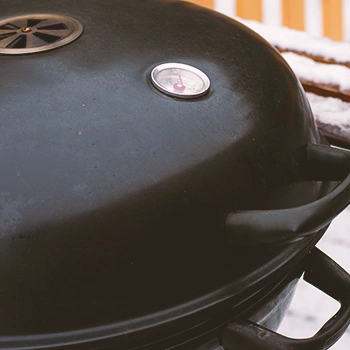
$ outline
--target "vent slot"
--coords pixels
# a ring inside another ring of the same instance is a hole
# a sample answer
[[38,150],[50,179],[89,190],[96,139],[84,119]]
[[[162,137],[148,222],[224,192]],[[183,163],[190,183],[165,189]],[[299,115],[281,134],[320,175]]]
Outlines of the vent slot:
[[69,28],[63,23],[58,23],[60,24],[46,25],[48,26],[38,27],[39,30],[64,30]]
[[11,43],[6,46],[6,48],[16,48],[14,49],[20,48],[24,48],[26,47],[26,43],[27,39],[26,35],[21,35],[16,37]]
[[4,34],[0,34],[0,40],[7,38],[17,33],[15,32],[9,32],[11,33]]
[[27,23],[27,27],[33,27],[40,23],[41,22],[43,21],[40,19],[28,19]]
[[0,30],[12,30],[16,29],[15,30],[19,29],[19,27],[10,23],[7,23],[3,25],[0,25]]
[[53,43],[61,39],[61,38],[62,37],[49,34],[38,32],[37,32],[33,34],[35,36],[47,43]]

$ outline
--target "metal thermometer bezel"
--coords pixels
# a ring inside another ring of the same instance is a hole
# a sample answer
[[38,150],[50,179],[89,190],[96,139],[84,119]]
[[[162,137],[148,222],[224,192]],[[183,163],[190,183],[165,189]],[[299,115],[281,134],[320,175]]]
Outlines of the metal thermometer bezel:
[[[157,65],[151,72],[151,82],[158,90],[167,95],[185,99],[194,98],[202,96],[207,93],[210,87],[210,80],[208,76],[202,71],[197,68],[186,64],[173,62],[168,62],[170,63],[165,63]],[[198,76],[203,82],[203,86],[200,90],[195,93],[188,94],[184,93],[176,92],[167,89],[160,84],[157,80],[157,75],[162,71],[167,69],[179,69],[186,70]]]

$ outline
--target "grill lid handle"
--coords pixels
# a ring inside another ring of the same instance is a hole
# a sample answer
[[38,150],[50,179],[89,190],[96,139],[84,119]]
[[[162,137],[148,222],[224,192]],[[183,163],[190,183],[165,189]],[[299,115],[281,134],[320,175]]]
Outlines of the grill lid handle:
[[243,320],[237,319],[228,324],[223,333],[222,344],[225,350],[237,349],[244,350],[325,350],[332,346],[345,332],[350,323],[350,275],[324,253],[316,248],[314,248],[306,260],[306,270],[304,276],[304,280],[340,302],[341,306],[338,312],[329,320],[325,324],[313,337],[305,339],[294,339],[283,336],[275,332],[248,320]]
[[325,227],[342,211],[350,204],[350,153],[324,145],[314,144],[307,144],[305,150],[307,173],[311,180],[318,181],[339,181],[343,180],[343,182],[327,195],[311,203],[297,207],[287,209],[267,210],[238,211],[230,213],[226,219],[226,230],[230,239],[235,242],[240,241],[251,244],[272,243],[288,243],[297,241],[307,236],[311,235]]

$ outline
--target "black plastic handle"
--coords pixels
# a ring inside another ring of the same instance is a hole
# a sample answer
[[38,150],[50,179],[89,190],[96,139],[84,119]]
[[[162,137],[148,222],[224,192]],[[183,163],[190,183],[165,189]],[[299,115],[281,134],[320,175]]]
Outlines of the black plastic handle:
[[339,310],[313,337],[306,339],[293,339],[286,337],[248,320],[235,320],[226,327],[223,334],[222,345],[225,350],[237,349],[244,350],[324,350],[330,347],[343,335],[350,323],[350,275],[325,254],[315,247],[307,258],[307,267],[303,279],[340,302],[341,306]]
[[296,241],[313,234],[325,227],[350,203],[350,153],[324,145],[312,144],[308,144],[305,148],[306,163],[307,171],[311,180],[344,181],[331,192],[320,199],[308,204],[293,208],[272,210],[240,211],[230,213],[227,217],[226,222],[226,229],[230,239],[233,241],[239,240],[244,242],[253,244],[262,243],[283,243]]

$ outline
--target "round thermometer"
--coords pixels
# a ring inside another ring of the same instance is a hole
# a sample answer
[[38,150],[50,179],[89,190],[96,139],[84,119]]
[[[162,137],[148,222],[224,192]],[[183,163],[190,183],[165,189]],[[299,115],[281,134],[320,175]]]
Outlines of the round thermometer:
[[153,84],[157,89],[166,94],[182,98],[192,98],[201,96],[209,90],[210,85],[210,81],[207,75],[200,70],[189,65],[178,63],[167,63],[156,66],[151,73],[151,80]]

